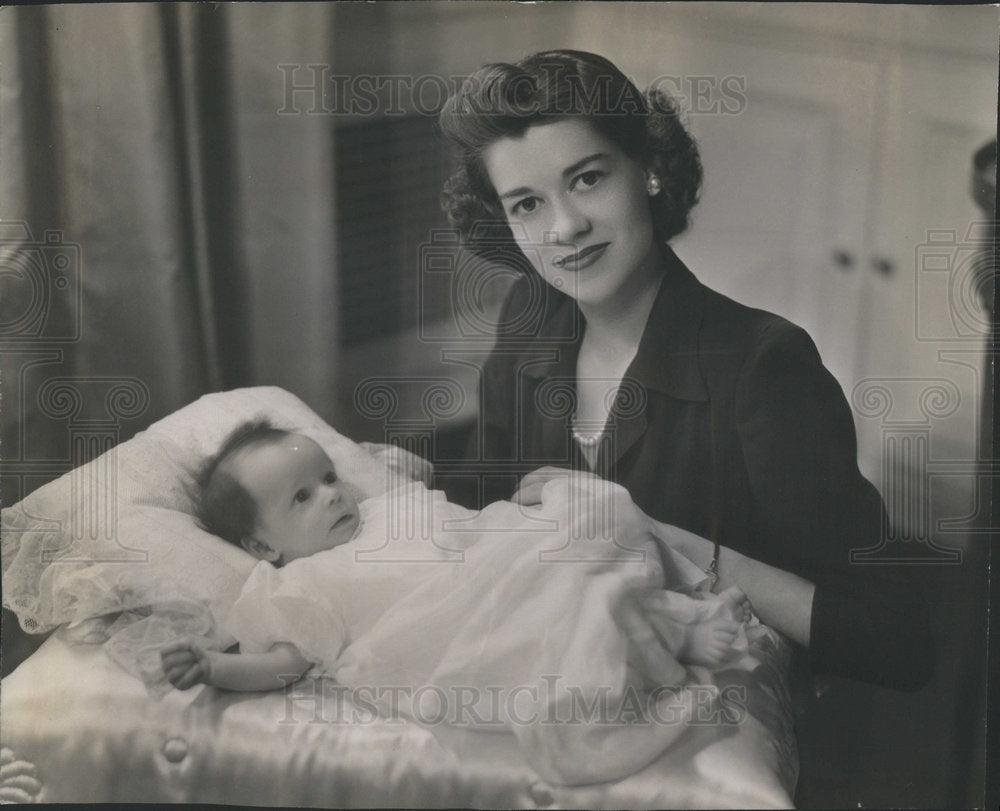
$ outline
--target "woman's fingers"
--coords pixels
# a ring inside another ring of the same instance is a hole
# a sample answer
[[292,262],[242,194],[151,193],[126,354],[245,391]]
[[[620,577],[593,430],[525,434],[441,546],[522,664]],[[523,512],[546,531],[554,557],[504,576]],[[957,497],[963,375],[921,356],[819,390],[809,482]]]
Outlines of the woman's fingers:
[[565,477],[569,474],[568,470],[547,466],[525,475],[521,480],[517,489],[510,501],[526,506],[532,506],[541,503],[541,494],[545,484],[554,479]]
[[544,487],[544,483],[535,482],[526,486],[522,485],[511,497],[511,501],[522,506],[533,506],[541,503],[542,499],[542,491]]
[[539,483],[544,484],[554,479],[566,479],[571,477],[574,481],[593,480],[606,481],[593,472],[582,470],[576,470],[551,466],[544,466],[525,475],[520,482],[520,486],[533,485]]
[[551,466],[544,466],[525,475],[521,481],[521,485],[533,483],[538,481],[545,482],[557,477],[565,477],[571,472],[567,469]]
[[714,634],[717,642],[721,642],[727,645],[731,645],[735,639],[741,626],[738,622],[721,621],[717,621],[714,625]]
[[732,586],[719,593],[720,598],[735,612],[741,611],[744,606],[749,606],[749,600],[746,594],[737,586]]
[[737,586],[733,586],[723,590],[719,595],[723,602],[737,621],[742,622],[749,621],[752,614],[752,607],[746,594]]
[[516,491],[511,500],[524,506],[529,506],[540,504],[542,500],[541,495],[544,486],[554,480],[565,480],[580,483],[586,482],[589,487],[591,481],[597,481],[604,482],[605,480],[590,471],[574,470],[549,466],[545,466],[526,475],[522,478]]

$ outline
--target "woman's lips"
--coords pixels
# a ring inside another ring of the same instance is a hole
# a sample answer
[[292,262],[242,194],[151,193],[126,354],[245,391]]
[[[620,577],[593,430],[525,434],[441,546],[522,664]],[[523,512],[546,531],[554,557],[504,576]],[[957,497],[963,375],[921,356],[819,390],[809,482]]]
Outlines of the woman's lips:
[[590,246],[578,252],[557,257],[553,260],[553,264],[559,268],[574,271],[578,271],[589,266],[598,260],[610,243],[601,243],[596,245]]

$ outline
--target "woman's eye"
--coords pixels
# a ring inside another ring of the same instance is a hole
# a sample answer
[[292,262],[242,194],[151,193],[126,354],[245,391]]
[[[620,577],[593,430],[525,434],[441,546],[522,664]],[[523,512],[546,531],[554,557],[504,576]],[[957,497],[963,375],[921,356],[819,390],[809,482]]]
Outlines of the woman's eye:
[[590,170],[577,176],[574,185],[581,186],[588,188],[592,187],[598,183],[603,173],[598,170]]
[[294,500],[299,503],[307,501],[309,497],[309,491],[303,488],[299,490],[295,493]]
[[532,213],[537,207],[537,198],[529,197],[516,202],[511,209],[511,213],[515,215]]
[[334,484],[337,480],[336,474],[332,471],[328,471],[324,476],[324,482],[327,484]]

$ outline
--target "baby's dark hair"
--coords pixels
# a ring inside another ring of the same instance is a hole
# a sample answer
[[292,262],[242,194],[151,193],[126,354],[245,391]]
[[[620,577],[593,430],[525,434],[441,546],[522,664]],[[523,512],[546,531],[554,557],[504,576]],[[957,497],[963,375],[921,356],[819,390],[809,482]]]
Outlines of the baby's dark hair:
[[258,418],[241,424],[229,434],[216,454],[206,460],[196,476],[196,517],[205,530],[241,547],[243,538],[252,536],[258,521],[258,507],[252,496],[235,477],[220,468],[224,462],[238,452],[249,447],[274,443],[290,435],[290,431],[275,427],[267,418]]
[[697,145],[683,124],[676,101],[655,85],[644,94],[610,61],[598,55],[574,50],[555,50],[534,54],[516,63],[485,64],[448,99],[439,116],[440,129],[457,149],[457,164],[442,193],[442,206],[465,246],[474,253],[487,254],[519,267],[528,267],[515,242],[502,207],[483,164],[483,150],[503,137],[519,137],[532,125],[569,118],[584,118],[632,159],[648,164],[662,181],[662,192],[649,199],[655,237],[661,246],[686,229],[692,207],[697,203],[702,179],[702,168]]

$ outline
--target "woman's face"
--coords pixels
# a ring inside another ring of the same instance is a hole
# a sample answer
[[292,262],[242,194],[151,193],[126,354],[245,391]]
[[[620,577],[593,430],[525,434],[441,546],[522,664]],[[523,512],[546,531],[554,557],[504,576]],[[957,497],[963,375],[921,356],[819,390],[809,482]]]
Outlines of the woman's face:
[[573,118],[532,126],[521,137],[505,137],[484,149],[484,165],[503,206],[516,242],[545,281],[583,304],[601,305],[632,294],[657,273],[659,260],[653,239],[653,228],[646,187],[646,170],[584,119]]

